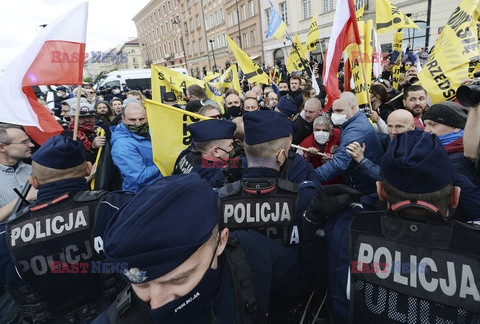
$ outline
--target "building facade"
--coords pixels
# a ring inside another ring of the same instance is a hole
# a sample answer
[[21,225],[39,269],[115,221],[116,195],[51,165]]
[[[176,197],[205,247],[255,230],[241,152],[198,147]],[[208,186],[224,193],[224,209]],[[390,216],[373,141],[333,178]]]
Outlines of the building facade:
[[[268,1],[260,0],[153,0],[133,18],[137,27],[138,34],[144,60],[167,66],[185,66],[185,60],[179,43],[183,43],[185,47],[186,64],[191,75],[201,77],[209,71],[215,70],[221,72],[231,63],[236,61],[229,48],[224,35],[229,35],[255,62],[267,68],[273,67],[277,61],[286,61],[292,44],[286,37],[280,42],[273,37],[266,39],[265,34],[270,18],[270,5]],[[306,40],[312,16],[316,18],[321,37],[316,50],[309,54],[310,58],[321,62],[328,46],[337,0],[272,0],[273,5],[285,21],[290,35],[297,34],[303,44]],[[450,15],[459,4],[460,0],[392,0],[390,1],[420,26],[422,30],[404,29],[404,45],[411,43],[413,49],[427,47],[427,30],[429,31],[428,50],[434,45]],[[375,0],[356,0],[356,9],[365,6],[364,20],[375,19]],[[385,53],[391,48],[394,31],[379,35],[379,41]],[[431,3],[430,28],[427,29],[428,3]],[[174,30],[171,25],[172,20],[180,22]],[[173,9],[166,13],[162,10],[163,6]]]

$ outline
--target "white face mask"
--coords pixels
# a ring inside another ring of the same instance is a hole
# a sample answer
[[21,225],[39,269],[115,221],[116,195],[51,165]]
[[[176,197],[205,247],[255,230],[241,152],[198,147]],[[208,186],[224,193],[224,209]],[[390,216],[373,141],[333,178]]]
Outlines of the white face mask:
[[330,132],[324,131],[314,131],[314,137],[316,142],[323,145],[324,144],[327,142],[330,136]]
[[337,126],[344,124],[347,120],[346,116],[345,115],[335,114],[337,113],[332,113],[331,118],[333,124]]

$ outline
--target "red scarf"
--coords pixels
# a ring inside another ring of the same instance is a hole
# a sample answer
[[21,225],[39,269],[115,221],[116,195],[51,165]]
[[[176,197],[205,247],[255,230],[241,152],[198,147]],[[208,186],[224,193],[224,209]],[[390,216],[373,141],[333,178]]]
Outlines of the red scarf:
[[[92,144],[88,137],[93,133],[94,127],[94,121],[86,123],[80,124],[78,125],[77,138],[80,142],[81,141],[87,151],[91,149]],[[74,122],[73,118],[70,122],[68,129],[72,131],[74,130]]]

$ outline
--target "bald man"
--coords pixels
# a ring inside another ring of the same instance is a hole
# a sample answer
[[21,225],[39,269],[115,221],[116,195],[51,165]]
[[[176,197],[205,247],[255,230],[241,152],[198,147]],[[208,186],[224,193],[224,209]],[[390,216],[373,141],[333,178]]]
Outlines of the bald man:
[[322,112],[322,104],[320,100],[316,98],[309,98],[305,103],[303,111],[304,111],[304,117],[302,117],[302,113],[294,122],[293,127],[293,136],[292,143],[297,145],[301,143],[304,139],[313,133],[313,122],[316,118],[320,116]]
[[357,165],[350,154],[346,151],[347,145],[355,141],[366,145],[365,156],[376,164],[378,164],[383,154],[383,149],[378,135],[373,127],[364,113],[359,110],[358,102],[354,94],[350,92],[345,92],[340,95],[340,98],[334,101],[332,106],[333,112],[331,118],[333,124],[339,126],[341,130],[341,138],[339,147],[331,160],[327,163],[317,168],[315,171],[320,181],[325,182],[341,175],[345,184],[349,185],[359,190],[364,194],[370,194],[376,191],[375,181],[370,177],[366,175],[357,168]]
[[112,133],[111,141],[112,147],[112,158],[115,165],[119,168],[123,181],[121,189],[136,192],[163,176],[153,160],[152,145],[149,133],[149,128],[145,109],[139,102],[133,102],[127,106],[122,114],[123,123],[116,126]]
[[415,128],[414,118],[412,114],[408,111],[404,109],[394,110],[388,117],[387,120],[387,126],[388,134],[391,140],[393,140],[394,136],[405,132],[410,130],[414,130]]

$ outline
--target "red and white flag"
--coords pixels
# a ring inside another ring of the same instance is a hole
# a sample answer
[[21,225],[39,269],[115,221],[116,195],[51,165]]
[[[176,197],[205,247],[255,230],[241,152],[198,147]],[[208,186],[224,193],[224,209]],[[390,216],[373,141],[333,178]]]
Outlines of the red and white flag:
[[85,51],[86,32],[88,11],[88,3],[84,2],[64,15],[47,25],[28,48],[7,67],[0,81],[0,121],[25,126],[27,132],[38,144],[42,144],[50,137],[61,133],[63,129],[46,108],[39,104],[31,86],[38,85],[72,85],[81,84]]
[[337,73],[342,55],[342,53],[347,46],[352,43],[361,44],[356,18],[356,13],[354,7],[353,0],[338,0],[336,6],[336,10],[332,27],[331,35],[328,48],[325,59],[323,78],[328,98],[328,103],[324,109],[324,111],[328,110],[335,99],[337,99],[340,95]]

